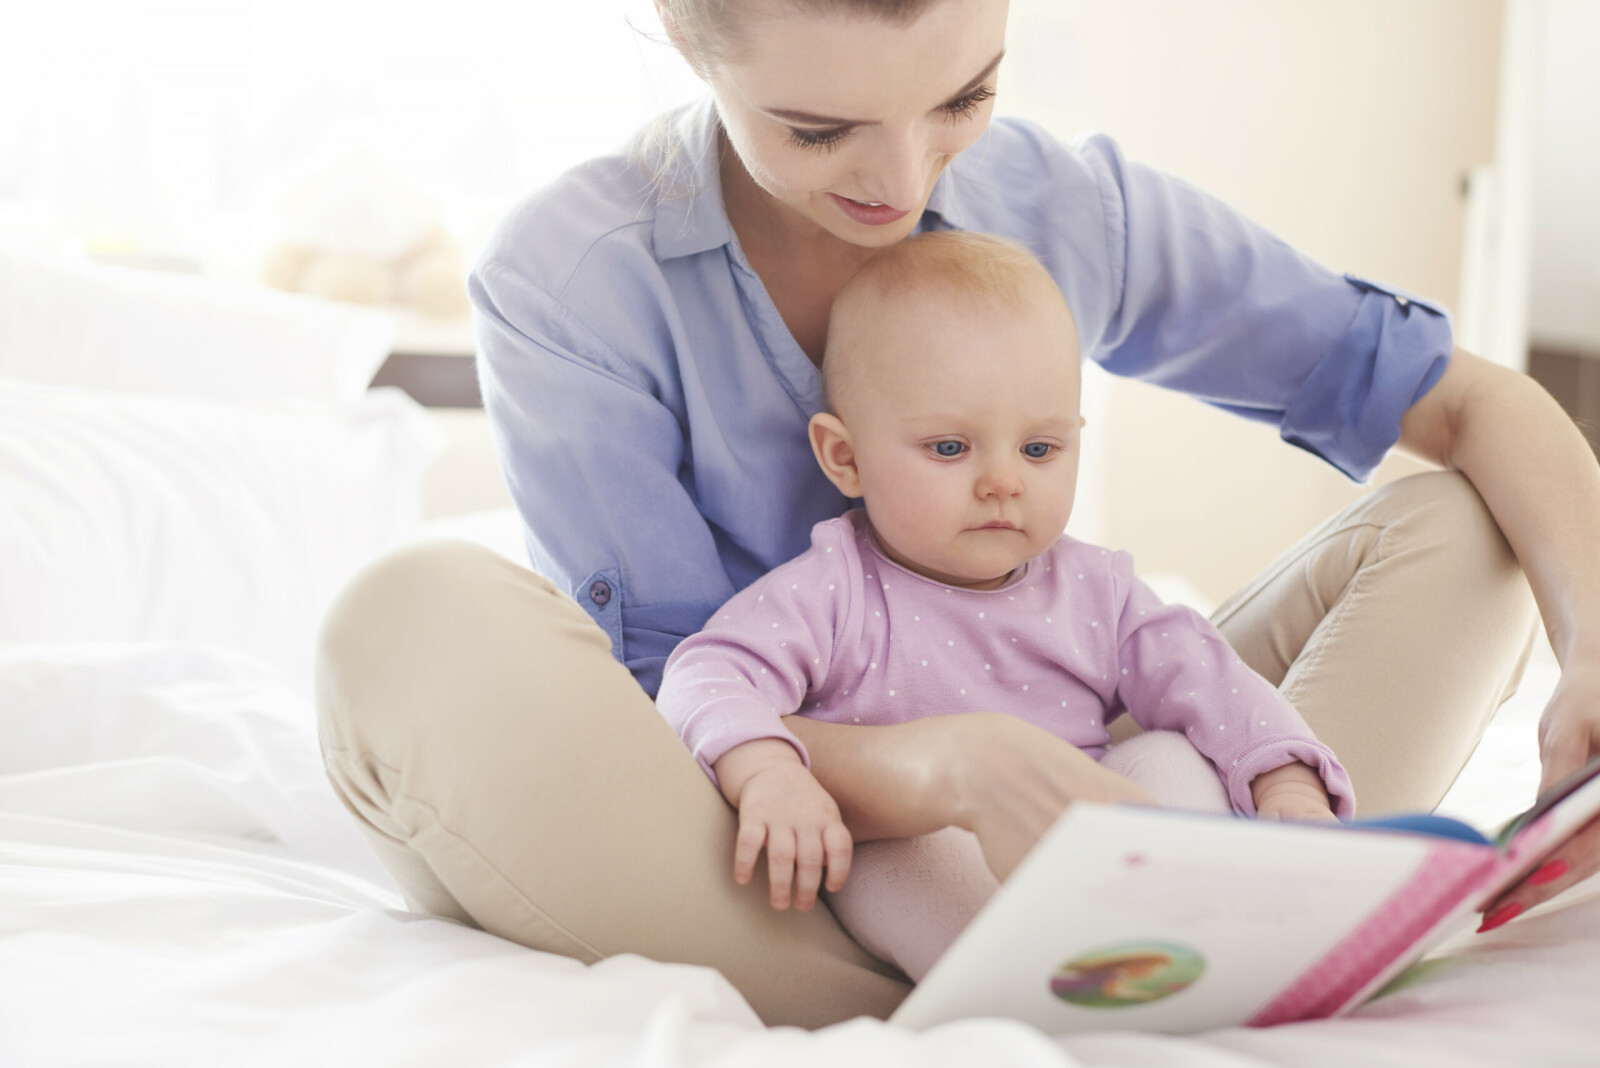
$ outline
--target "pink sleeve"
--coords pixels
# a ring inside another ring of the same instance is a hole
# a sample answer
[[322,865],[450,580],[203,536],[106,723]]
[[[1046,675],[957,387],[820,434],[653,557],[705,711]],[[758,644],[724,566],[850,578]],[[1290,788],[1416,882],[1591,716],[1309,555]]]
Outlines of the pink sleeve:
[[1114,584],[1119,592],[1118,659],[1120,703],[1143,729],[1164,729],[1181,733],[1219,769],[1236,812],[1255,815],[1250,783],[1257,775],[1297,760],[1318,771],[1341,819],[1354,818],[1355,800],[1349,777],[1331,750],[1317,739],[1298,712],[1271,683],[1248,667],[1209,621],[1189,607],[1165,604],[1133,573],[1132,558],[1118,551],[1114,565]]
[[[833,659],[836,628],[843,618],[849,587],[840,570],[842,552],[824,552],[815,539],[812,549],[769,573],[719,608],[701,631],[680,643],[666,663],[656,705],[714,783],[717,779],[713,766],[721,756],[738,745],[764,737],[789,741],[809,769],[809,753],[781,721],[799,708],[806,694],[825,679]],[[836,547],[837,537],[826,537]]]

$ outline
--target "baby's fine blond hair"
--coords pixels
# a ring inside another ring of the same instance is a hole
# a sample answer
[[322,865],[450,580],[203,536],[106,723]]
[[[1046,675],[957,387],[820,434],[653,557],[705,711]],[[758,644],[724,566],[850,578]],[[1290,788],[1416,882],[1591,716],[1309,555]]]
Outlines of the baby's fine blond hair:
[[854,343],[864,317],[886,313],[898,299],[911,295],[932,295],[951,304],[978,309],[1001,306],[1022,315],[1039,310],[1041,301],[1065,311],[1065,301],[1053,277],[1025,247],[1015,241],[984,233],[950,230],[916,234],[881,250],[849,278],[831,308],[821,372],[825,406],[834,413],[865,347]]

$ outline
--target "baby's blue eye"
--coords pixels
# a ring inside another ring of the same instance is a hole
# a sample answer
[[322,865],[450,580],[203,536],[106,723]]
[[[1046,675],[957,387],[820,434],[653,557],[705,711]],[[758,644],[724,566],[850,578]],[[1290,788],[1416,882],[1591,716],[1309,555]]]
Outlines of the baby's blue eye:
[[1051,444],[1040,442],[1034,442],[1025,445],[1023,451],[1029,458],[1036,459],[1042,459],[1046,457],[1052,448]]
[[967,447],[960,441],[948,440],[939,442],[933,446],[938,455],[947,458],[953,458],[962,454]]

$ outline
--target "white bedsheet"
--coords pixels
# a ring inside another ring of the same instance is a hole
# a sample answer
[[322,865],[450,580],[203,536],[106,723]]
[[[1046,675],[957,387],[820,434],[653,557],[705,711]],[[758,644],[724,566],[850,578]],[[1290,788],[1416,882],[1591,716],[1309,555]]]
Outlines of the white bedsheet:
[[[587,968],[450,922],[408,913],[321,776],[310,708],[260,665],[237,653],[191,646],[38,646],[0,652],[0,1065],[358,1064],[718,1065],[917,1064],[1162,1066],[1600,1064],[1600,888],[1594,883],[1499,931],[1456,939],[1417,982],[1345,1019],[1256,1031],[1232,1029],[1183,1038],[1110,1032],[1057,1039],[1009,1022],[973,1021],[918,1035],[864,1019],[816,1032],[763,1028],[731,986],[715,971],[621,956]],[[1554,665],[1539,660],[1444,807],[1488,824],[1526,804],[1537,778],[1531,726],[1554,678]]]

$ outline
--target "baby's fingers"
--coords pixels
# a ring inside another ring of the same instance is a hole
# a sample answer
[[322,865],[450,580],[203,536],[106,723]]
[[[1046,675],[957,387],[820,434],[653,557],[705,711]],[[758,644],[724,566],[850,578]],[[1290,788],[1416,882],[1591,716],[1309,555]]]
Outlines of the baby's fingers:
[[826,853],[827,877],[826,888],[831,892],[837,892],[843,887],[850,871],[853,857],[853,839],[847,828],[841,823],[833,823],[823,829],[823,842]]
[[756,820],[748,821],[741,819],[736,845],[734,864],[734,880],[739,885],[746,885],[752,880],[756,862],[768,835],[767,825],[762,821]]
[[808,911],[815,905],[818,888],[821,882],[824,862],[824,846],[822,836],[813,831],[800,834],[797,839],[795,879],[795,906],[798,911]]
[[794,832],[790,827],[769,827],[766,844],[772,907],[781,910],[789,908],[796,858],[796,844]]

